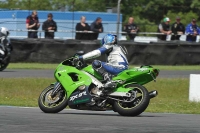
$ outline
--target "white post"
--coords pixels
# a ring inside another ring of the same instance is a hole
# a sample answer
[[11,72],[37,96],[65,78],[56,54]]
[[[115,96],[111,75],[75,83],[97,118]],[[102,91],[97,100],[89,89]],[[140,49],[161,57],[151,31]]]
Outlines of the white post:
[[190,74],[190,78],[189,91],[189,101],[194,102],[200,102],[200,74]]
[[117,20],[117,30],[116,28],[117,32],[117,38],[119,41],[119,31],[120,17],[120,4],[121,0],[118,0],[118,6],[117,11],[118,15]]

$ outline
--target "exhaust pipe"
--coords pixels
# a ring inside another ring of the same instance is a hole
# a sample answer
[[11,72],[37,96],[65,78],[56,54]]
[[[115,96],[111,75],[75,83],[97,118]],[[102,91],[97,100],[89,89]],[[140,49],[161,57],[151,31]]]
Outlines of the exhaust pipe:
[[150,92],[149,93],[150,99],[156,97],[158,94],[159,93],[155,90]]

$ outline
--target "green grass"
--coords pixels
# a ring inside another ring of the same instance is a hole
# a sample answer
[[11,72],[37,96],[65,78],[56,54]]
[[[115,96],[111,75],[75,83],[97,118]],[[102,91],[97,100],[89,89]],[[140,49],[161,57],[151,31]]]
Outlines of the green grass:
[[37,106],[37,100],[41,91],[53,82],[55,82],[56,81],[52,78],[11,78],[13,79],[0,78],[1,83],[0,86],[0,105],[4,105],[23,106]]
[[[8,67],[8,69],[54,69],[59,65],[57,64],[40,63],[10,63]],[[153,67],[158,68],[161,70],[200,70],[200,65],[187,65],[177,66],[173,66],[167,65],[169,66],[161,65],[152,65]],[[134,67],[138,67],[141,65],[134,65],[130,66],[130,68]]]
[[57,64],[42,63],[10,63],[7,68],[10,69],[54,69],[59,65]]
[[[190,102],[189,101],[189,95],[188,97],[189,91],[189,79],[158,79],[157,82],[152,82],[144,86],[149,90],[158,90],[158,96],[151,100],[150,104],[146,111],[147,112],[155,112],[176,113],[195,113],[200,114],[200,103]],[[55,81],[53,78],[14,78],[10,79],[4,78],[0,78],[1,83],[0,86],[0,105],[24,106],[26,106],[34,107],[38,106],[37,102],[39,95],[44,88],[45,88],[51,83]]]
[[175,113],[200,113],[200,103],[193,102],[189,102],[189,79],[158,79],[157,82],[152,82],[148,84],[145,85],[146,88],[148,88],[148,90],[158,90],[158,96],[151,100],[150,104],[146,111],[151,112],[156,112]]

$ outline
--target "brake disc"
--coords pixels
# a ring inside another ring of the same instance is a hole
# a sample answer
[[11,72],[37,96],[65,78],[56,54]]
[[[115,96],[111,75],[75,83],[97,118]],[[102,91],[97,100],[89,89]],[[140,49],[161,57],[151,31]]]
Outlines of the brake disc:
[[50,91],[46,94],[45,99],[45,101],[50,104],[57,103],[55,102],[59,101],[60,97],[59,98],[59,93],[54,97],[52,99],[51,95],[52,91]]

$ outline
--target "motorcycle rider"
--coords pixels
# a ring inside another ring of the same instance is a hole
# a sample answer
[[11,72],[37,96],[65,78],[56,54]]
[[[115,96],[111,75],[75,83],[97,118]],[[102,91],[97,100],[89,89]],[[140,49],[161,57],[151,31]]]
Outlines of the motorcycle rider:
[[8,37],[10,33],[9,34],[9,30],[5,27],[1,27],[0,30],[0,63],[2,61],[6,53],[6,49],[9,48],[11,49],[12,52],[12,47],[7,37]]
[[94,60],[92,63],[92,66],[94,70],[98,73],[102,75],[103,79],[107,82],[104,85],[104,89],[107,90],[109,90],[116,87],[116,83],[114,82],[112,82],[112,77],[127,69],[128,69],[128,61],[126,56],[127,54],[127,50],[124,48],[123,48],[117,44],[117,35],[109,34],[107,34],[102,38],[101,43],[102,47],[87,53],[83,55],[78,57],[76,60],[86,60],[98,57],[102,55],[102,54],[106,54],[107,56],[107,62],[103,62],[98,60]]

